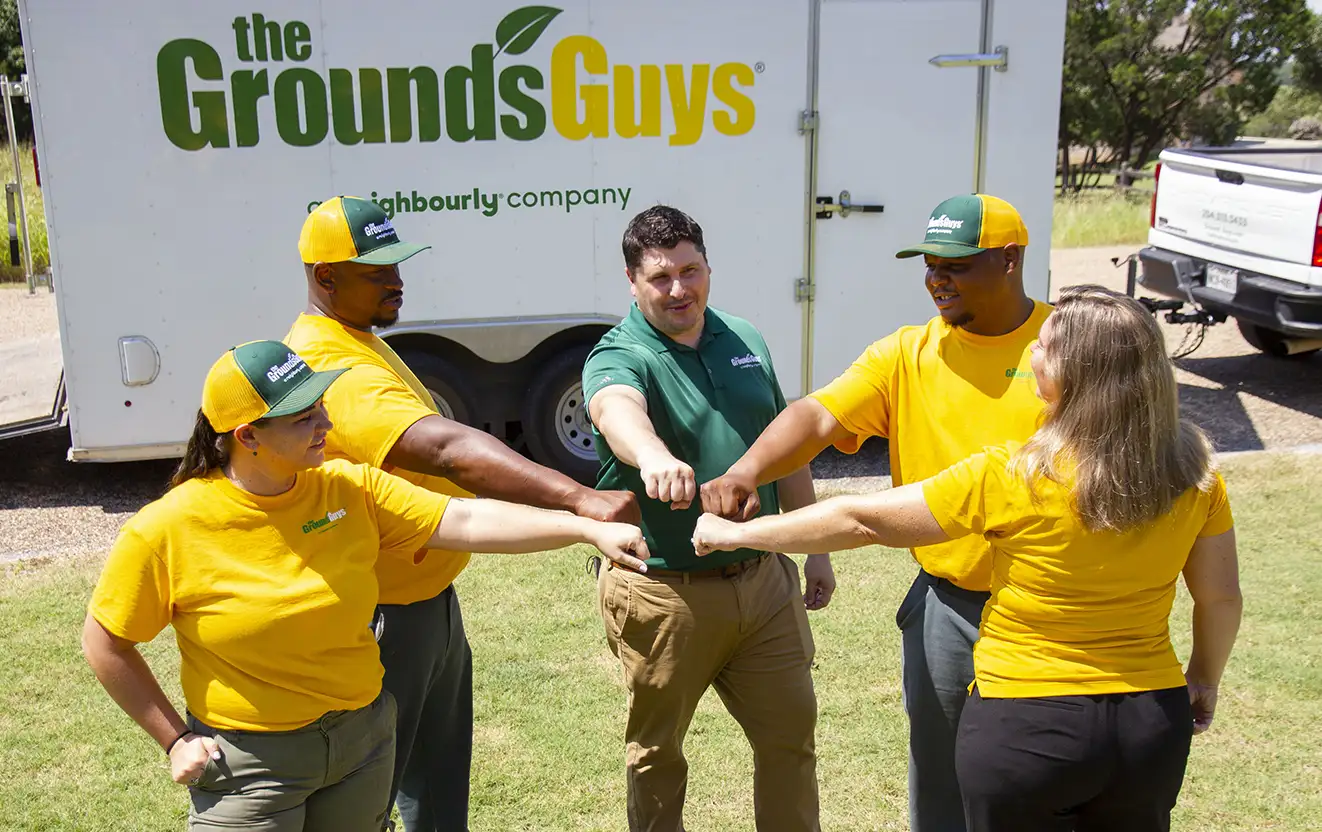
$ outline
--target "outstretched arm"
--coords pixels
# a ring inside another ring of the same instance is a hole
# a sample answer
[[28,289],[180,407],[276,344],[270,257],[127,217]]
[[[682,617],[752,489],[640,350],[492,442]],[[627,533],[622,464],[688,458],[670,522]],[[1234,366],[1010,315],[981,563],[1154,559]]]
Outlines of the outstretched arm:
[[610,559],[637,571],[647,571],[643,561],[650,556],[641,530],[637,526],[621,523],[606,523],[559,511],[554,511],[494,500],[456,498],[451,501],[426,547],[451,550],[520,554],[560,548],[578,543],[590,543]]
[[916,483],[874,494],[831,498],[812,506],[784,514],[761,517],[741,523],[724,520],[712,514],[705,514],[699,519],[694,536],[694,546],[699,555],[742,548],[810,554],[817,554],[875,544],[897,548],[909,548],[949,541],[951,537],[940,527],[925,501],[921,484]]

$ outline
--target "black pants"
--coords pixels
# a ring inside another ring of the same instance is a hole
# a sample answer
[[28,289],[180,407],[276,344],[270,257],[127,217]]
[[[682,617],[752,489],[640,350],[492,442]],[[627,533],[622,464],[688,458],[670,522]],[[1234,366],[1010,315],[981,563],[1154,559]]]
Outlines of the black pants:
[[963,710],[956,743],[956,764],[969,832],[1142,832],[1170,830],[1170,814],[1182,785],[1192,734],[1192,713],[1186,687],[1140,693],[984,700],[975,690]]
[[380,643],[381,658],[385,671],[383,687],[395,697],[398,707],[395,768],[391,794],[392,803],[397,802],[406,832],[467,832],[467,823],[473,724],[472,685],[472,654],[464,631],[457,594],[452,586],[431,599],[407,605],[380,605],[386,622]]

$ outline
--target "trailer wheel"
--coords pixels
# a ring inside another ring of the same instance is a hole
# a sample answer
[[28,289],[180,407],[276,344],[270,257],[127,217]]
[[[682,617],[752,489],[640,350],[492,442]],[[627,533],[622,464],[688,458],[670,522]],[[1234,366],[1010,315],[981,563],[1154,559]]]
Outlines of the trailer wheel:
[[415,350],[409,350],[398,353],[430,393],[440,414],[449,419],[472,426],[476,410],[476,398],[464,380],[463,372],[450,361],[433,353]]
[[1308,357],[1317,352],[1317,348],[1295,351],[1291,352],[1290,345],[1291,339],[1272,330],[1237,319],[1236,323],[1241,334],[1248,343],[1259,351],[1277,358],[1299,359]]
[[599,467],[592,430],[584,399],[581,381],[582,367],[590,351],[588,345],[568,349],[553,357],[538,371],[530,386],[523,406],[522,423],[525,439],[534,459],[560,471],[584,484],[593,484]]

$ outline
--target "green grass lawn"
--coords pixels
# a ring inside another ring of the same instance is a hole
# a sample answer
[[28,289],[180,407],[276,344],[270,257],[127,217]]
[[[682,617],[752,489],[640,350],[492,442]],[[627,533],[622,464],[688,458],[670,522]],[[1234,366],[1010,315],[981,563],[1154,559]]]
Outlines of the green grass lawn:
[[[19,159],[23,177],[23,186],[26,205],[26,220],[29,224],[29,243],[31,248],[35,273],[42,273],[49,265],[48,235],[42,190],[37,186],[33,165],[31,145],[21,145],[19,149]],[[24,271],[21,263],[17,266],[12,266],[9,261],[8,236],[0,240],[0,283],[24,281]],[[15,182],[13,158],[6,142],[0,145],[0,182]],[[19,235],[19,257],[23,257],[21,229]],[[5,204],[0,201],[0,214],[5,210]],[[18,210],[17,194],[15,194],[15,210]],[[0,199],[4,198],[3,189],[0,185]]]
[[1063,196],[1057,193],[1053,209],[1052,248],[1065,248],[1144,243],[1148,236],[1151,199],[1150,190],[1137,190],[1127,195],[1110,189],[1100,189]]
[[[593,582],[583,571],[586,549],[537,557],[479,556],[458,583],[474,651],[477,719],[472,811],[473,830],[619,830],[624,828],[623,748],[624,692],[597,618]],[[1316,619],[1322,604],[1322,514],[1317,508],[1322,482],[1317,456],[1260,455],[1229,460],[1226,471],[1237,519],[1246,607],[1244,627],[1225,680],[1217,723],[1196,741],[1174,828],[1184,830],[1317,830],[1322,813],[1322,639]],[[186,809],[186,791],[170,782],[164,755],[100,690],[78,651],[82,613],[100,562],[99,554],[80,561],[12,566],[0,574],[0,627],[5,634],[0,673],[0,830],[182,830]],[[819,749],[823,828],[830,830],[905,830],[905,723],[899,691],[899,641],[892,614],[914,573],[907,555],[871,549],[837,555],[838,594],[830,609],[812,616],[817,649],[815,676],[820,703]],[[691,765],[687,820],[695,830],[752,830],[750,753],[739,730],[711,694],[703,702],[686,743]],[[173,639],[165,633],[145,651],[178,702]],[[1172,626],[1181,655],[1187,655],[1189,606],[1182,590]]]

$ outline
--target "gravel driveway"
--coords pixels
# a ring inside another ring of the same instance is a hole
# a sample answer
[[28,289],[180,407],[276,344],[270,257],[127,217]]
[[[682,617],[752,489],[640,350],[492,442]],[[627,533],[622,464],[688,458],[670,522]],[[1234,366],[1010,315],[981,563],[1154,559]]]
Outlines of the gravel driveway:
[[[0,443],[0,561],[39,559],[106,549],[128,515],[161,493],[173,461],[74,465],[63,461],[68,437],[49,434]],[[1285,360],[1260,355],[1244,341],[1232,323],[1210,328],[1199,351],[1177,362],[1181,396],[1187,414],[1205,428],[1221,451],[1247,451],[1322,444],[1322,354]],[[25,290],[0,289],[0,407],[6,391],[12,391],[14,366],[6,376],[5,346],[50,337],[55,333],[54,307],[48,294],[29,299]],[[884,441],[870,441],[854,456],[827,451],[812,464],[821,494],[882,488],[890,481]],[[1126,273],[1110,261],[1136,252],[1137,246],[1056,250],[1052,256],[1052,294],[1063,286],[1094,282],[1123,291]],[[1163,324],[1173,351],[1180,342],[1187,328]],[[41,388],[43,377],[38,378],[39,397],[47,407],[50,393]]]

